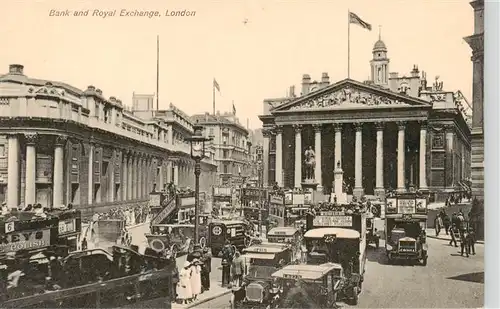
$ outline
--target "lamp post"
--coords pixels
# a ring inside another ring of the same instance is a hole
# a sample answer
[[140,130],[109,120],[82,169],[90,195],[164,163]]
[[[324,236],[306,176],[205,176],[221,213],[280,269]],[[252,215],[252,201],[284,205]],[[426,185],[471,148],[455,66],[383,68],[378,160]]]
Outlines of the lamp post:
[[257,146],[257,169],[258,175],[259,197],[259,218],[258,223],[259,225],[258,230],[259,228],[259,233],[262,233],[262,218],[263,196],[263,176],[262,174],[263,170],[263,166],[262,162],[263,151],[262,146]]
[[199,125],[197,120],[197,123],[193,126],[194,134],[189,138],[191,149],[191,156],[194,161],[195,159],[195,168],[194,172],[195,176],[195,232],[194,239],[196,245],[199,241],[199,203],[199,179],[201,172],[201,161],[205,156],[205,142],[210,140],[210,139],[203,137],[203,126]]

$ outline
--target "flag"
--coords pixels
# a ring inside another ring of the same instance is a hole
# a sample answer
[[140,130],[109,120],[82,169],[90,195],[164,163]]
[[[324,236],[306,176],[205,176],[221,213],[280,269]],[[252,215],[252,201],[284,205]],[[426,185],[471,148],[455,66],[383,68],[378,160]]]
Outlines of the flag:
[[359,25],[365,29],[368,29],[370,32],[372,29],[372,25],[364,21],[357,15],[355,13],[349,12],[349,23],[355,24]]
[[234,103],[235,102],[232,103],[233,115],[236,115],[236,109]]
[[218,83],[214,77],[213,82],[213,87],[217,89],[217,91],[221,92],[220,91],[220,87]]

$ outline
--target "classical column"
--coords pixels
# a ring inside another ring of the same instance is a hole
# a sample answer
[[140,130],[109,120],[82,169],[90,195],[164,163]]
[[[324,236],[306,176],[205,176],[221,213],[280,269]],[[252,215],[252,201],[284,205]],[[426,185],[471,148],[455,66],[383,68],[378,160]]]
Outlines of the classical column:
[[[158,169],[159,167],[158,177],[156,183],[156,191],[162,191],[165,183],[163,171],[164,169],[163,162],[160,158],[160,162],[157,163]],[[156,174],[156,171],[155,172]]]
[[342,129],[343,125],[339,123],[338,124],[334,124],[335,137],[335,141],[334,160],[335,160],[334,165],[334,170],[336,167],[338,162],[341,162],[340,166],[342,167]]
[[25,179],[25,206],[36,203],[36,146],[38,135],[35,133],[25,133],[26,151],[26,156]]
[[455,174],[455,157],[454,152],[455,154],[454,138],[455,140],[454,126],[452,125],[445,126],[446,134],[446,168],[445,177],[447,178],[445,182],[445,186],[451,188],[455,187],[456,183]]
[[321,146],[321,141],[322,125],[318,124],[313,126],[315,134],[315,182],[318,184],[317,189],[318,193],[323,191],[322,180],[322,173]]
[[427,138],[427,123],[425,122],[421,122],[420,135],[419,161],[419,186],[420,190],[428,190],[426,173],[427,172],[426,163],[426,156],[427,150],[426,152]]
[[139,199],[143,197],[143,186],[144,172],[143,168],[144,162],[144,156],[142,153],[141,155],[138,162],[138,188],[137,198]]
[[301,136],[302,126],[300,125],[294,125],[293,127],[295,131],[295,168],[294,187],[297,188],[301,188],[302,176],[302,151],[301,147],[302,145],[301,140]]
[[19,206],[19,195],[20,179],[20,175],[19,162],[20,164],[19,155],[19,139],[17,135],[8,135],[8,177],[7,200],[7,205],[9,209],[16,208]]
[[269,182],[269,146],[270,142],[271,132],[269,129],[266,129],[262,131],[263,135],[263,186],[266,187],[270,185]]
[[398,122],[398,138],[397,161],[397,190],[401,192],[406,191],[405,176],[405,130],[406,122]]
[[376,149],[376,183],[375,194],[379,196],[385,194],[384,185],[384,168],[383,164],[384,160],[384,144],[383,140],[384,130],[384,122],[376,123],[376,138],[377,142]]
[[123,201],[127,200],[128,182],[129,182],[128,177],[128,164],[127,151],[122,151],[122,164],[121,183],[121,200]]
[[174,175],[173,175],[174,177],[173,182],[174,180],[174,184],[177,188],[179,185],[179,162],[177,161],[178,162],[174,162],[174,169],[173,171]]
[[355,186],[353,191],[353,195],[360,197],[364,194],[363,184],[362,161],[362,123],[354,123],[355,131]]
[[94,184],[93,180],[94,170],[93,166],[94,156],[94,152],[95,144],[91,142],[89,145],[89,149],[88,168],[88,203],[89,205],[93,204],[93,200]]
[[276,150],[275,154],[276,156],[275,160],[276,164],[275,169],[275,180],[278,184],[279,187],[283,187],[283,140],[282,142],[283,129],[280,125],[275,128],[276,134]]
[[138,177],[139,173],[138,172],[138,163],[139,157],[138,159],[139,154],[138,153],[134,153],[133,155],[132,162],[132,168],[133,172],[132,181],[132,199],[134,200],[138,198],[138,184],[139,186]]
[[134,188],[133,190],[134,182],[134,171],[133,156],[133,152],[128,152],[127,157],[127,168],[128,172],[127,179],[127,200],[130,200],[134,199]]
[[[166,184],[170,184],[172,181],[172,167],[173,169],[172,163],[171,161],[167,161],[166,168]],[[164,187],[160,188],[163,189],[163,188]]]
[[64,147],[67,140],[67,136],[57,136],[55,140],[54,151],[54,158],[53,181],[53,202],[52,204],[54,208],[60,208],[64,202],[63,198],[64,178],[63,168],[64,164]]
[[109,178],[108,195],[108,202],[113,202],[115,199],[115,172],[117,156],[117,152],[116,149],[113,149],[112,154],[112,159],[109,165],[108,170],[109,175],[108,180]]

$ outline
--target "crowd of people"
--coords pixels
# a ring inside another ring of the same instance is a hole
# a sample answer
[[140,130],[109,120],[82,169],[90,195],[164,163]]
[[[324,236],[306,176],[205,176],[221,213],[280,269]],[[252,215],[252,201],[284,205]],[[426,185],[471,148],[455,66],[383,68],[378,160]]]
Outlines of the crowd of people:
[[197,300],[198,296],[199,295],[210,289],[210,283],[211,263],[212,257],[210,248],[206,247],[202,249],[200,245],[195,245],[194,250],[190,253],[188,255],[182,269],[178,273],[178,280],[176,280],[175,292],[177,301],[183,304],[188,304]]
[[457,242],[460,242],[461,252],[461,256],[466,255],[467,258],[470,255],[475,255],[475,248],[476,238],[474,229],[468,224],[471,219],[471,215],[470,211],[467,219],[461,210],[457,213],[453,213],[451,217],[443,209],[436,215],[435,222],[436,237],[440,234],[442,229],[444,229],[445,234],[451,237],[449,244],[451,246],[459,247],[458,246]]

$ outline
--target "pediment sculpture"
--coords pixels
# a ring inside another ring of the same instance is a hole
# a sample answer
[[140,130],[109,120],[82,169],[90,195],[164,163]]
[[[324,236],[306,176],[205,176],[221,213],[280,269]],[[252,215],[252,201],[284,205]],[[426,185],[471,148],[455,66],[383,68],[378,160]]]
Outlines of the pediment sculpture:
[[343,104],[357,104],[369,106],[392,105],[409,105],[402,101],[393,99],[383,96],[346,87],[342,89],[329,93],[311,98],[290,107],[289,110],[293,110],[315,108],[329,108],[342,105]]
[[31,93],[36,95],[39,94],[44,95],[59,96],[63,96],[65,95],[65,91],[64,90],[60,90],[49,85],[45,85],[47,86],[38,87],[38,88],[33,87],[29,87],[28,89],[28,93]]

